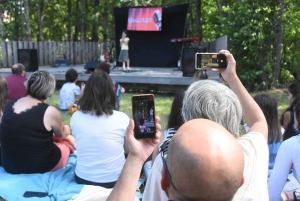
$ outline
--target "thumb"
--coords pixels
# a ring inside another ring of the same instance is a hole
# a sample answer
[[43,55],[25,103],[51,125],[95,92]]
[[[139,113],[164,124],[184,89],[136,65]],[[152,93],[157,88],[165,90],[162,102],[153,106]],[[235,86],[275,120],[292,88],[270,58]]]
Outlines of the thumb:
[[134,135],[134,132],[133,132],[135,125],[134,126],[134,122],[131,118],[128,126],[127,129],[127,136]]

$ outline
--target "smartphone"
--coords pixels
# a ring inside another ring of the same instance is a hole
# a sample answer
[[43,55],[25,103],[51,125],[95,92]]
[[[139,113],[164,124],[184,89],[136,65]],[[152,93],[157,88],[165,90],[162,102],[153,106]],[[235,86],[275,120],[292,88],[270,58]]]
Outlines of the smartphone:
[[226,68],[227,66],[227,58],[224,54],[214,53],[196,53],[195,56],[195,67],[196,69],[207,68]]
[[154,100],[155,98],[153,94],[145,94],[143,95],[138,95],[132,96],[132,116],[135,124],[134,133],[136,139],[147,138],[151,138],[155,137],[156,131],[156,126],[155,128],[156,123],[155,120],[155,104]]

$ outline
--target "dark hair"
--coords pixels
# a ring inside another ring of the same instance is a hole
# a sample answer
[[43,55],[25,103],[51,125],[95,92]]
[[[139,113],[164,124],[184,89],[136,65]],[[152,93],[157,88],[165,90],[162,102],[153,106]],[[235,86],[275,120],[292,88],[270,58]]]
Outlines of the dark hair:
[[66,72],[65,77],[66,81],[69,82],[74,82],[76,81],[78,77],[78,73],[75,69],[71,68]]
[[128,33],[125,29],[124,31],[121,32],[126,34],[126,37],[128,37]]
[[18,75],[22,74],[22,73],[25,69],[24,65],[19,63],[15,64],[12,66],[12,73],[15,74],[20,74]]
[[95,71],[97,71],[102,70],[108,74],[110,74],[110,64],[109,64],[105,62],[102,62],[96,66]]
[[96,114],[94,115],[100,116],[104,114],[111,115],[113,114],[113,110],[116,110],[115,105],[117,101],[117,98],[114,91],[113,84],[113,83],[110,77],[106,72],[102,71],[97,71],[92,74],[89,78],[86,84],[86,86],[84,90],[83,95],[79,101],[80,109],[82,112],[87,113]]
[[194,73],[193,78],[193,82],[195,82],[199,80],[208,79],[208,75],[207,74],[206,69],[200,69],[202,70],[198,70]]
[[291,93],[294,99],[294,100],[290,105],[283,113],[281,116],[280,122],[282,126],[283,124],[284,114],[289,111],[292,111],[294,106],[295,106],[297,102],[296,103],[296,99],[300,96],[300,81],[295,81],[297,82],[293,82],[288,88],[289,93]]
[[142,118],[140,118],[139,121],[140,125],[144,125],[145,120]]
[[0,96],[0,111],[4,112],[6,106],[9,101],[9,98],[7,84],[6,79],[4,77],[0,76],[0,93],[1,91]]
[[173,128],[177,129],[183,125],[184,123],[181,113],[182,108],[183,104],[183,101],[185,93],[183,90],[180,90],[175,96],[175,97],[172,104],[171,111],[169,115],[168,124],[168,128]]
[[296,104],[295,105],[293,109],[294,109],[295,116],[298,123],[298,128],[296,129],[300,130],[300,96],[298,96],[297,99],[295,99]]
[[279,124],[278,115],[278,109],[277,100],[273,97],[266,94],[255,95],[254,99],[261,109],[266,119],[268,126],[268,143],[272,144],[273,143],[277,143],[281,141],[282,140],[281,125]]

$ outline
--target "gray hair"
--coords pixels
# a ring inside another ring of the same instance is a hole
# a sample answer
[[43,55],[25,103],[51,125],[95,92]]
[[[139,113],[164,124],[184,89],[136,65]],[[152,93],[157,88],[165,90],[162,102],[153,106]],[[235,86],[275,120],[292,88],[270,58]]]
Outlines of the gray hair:
[[233,91],[226,86],[217,82],[209,80],[200,80],[190,85],[185,94],[183,102],[182,114],[184,121],[188,121],[193,119],[202,118],[211,120],[221,125],[227,129],[231,133],[236,137],[240,136],[239,135],[239,126],[242,116],[242,108],[238,98]]
[[46,71],[36,71],[38,72],[34,72],[28,79],[26,85],[27,90],[27,94],[37,99],[41,100],[45,100],[52,95],[55,89],[56,85],[56,81],[54,76],[50,73]]

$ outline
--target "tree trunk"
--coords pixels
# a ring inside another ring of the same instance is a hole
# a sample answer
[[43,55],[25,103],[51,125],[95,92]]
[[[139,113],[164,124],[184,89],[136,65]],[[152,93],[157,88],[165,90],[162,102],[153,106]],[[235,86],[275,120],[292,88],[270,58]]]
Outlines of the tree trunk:
[[97,42],[99,41],[98,30],[99,19],[98,19],[100,15],[99,10],[100,0],[94,0],[94,15],[96,16],[95,21],[93,24],[92,31],[92,41]]
[[45,4],[44,0],[37,0],[37,7],[38,23],[38,39],[39,41],[43,41],[44,40],[43,35],[43,24],[44,14],[45,8]]
[[72,42],[72,1],[70,0],[68,0],[67,5],[68,3],[68,20],[67,35],[69,43],[71,40]]
[[[84,41],[88,41],[87,37],[88,27],[87,19],[85,19],[84,28]],[[88,13],[89,13],[88,0],[85,0],[85,11],[83,12]]]
[[104,0],[104,5],[103,20],[103,43],[104,41],[103,51],[105,52],[107,48],[107,35],[108,19],[108,5],[107,0]]
[[[83,17],[79,18],[81,19],[80,24],[80,33],[81,31],[80,37],[81,35],[80,40],[82,42],[84,42],[84,19]],[[84,6],[84,0],[81,0],[80,3],[80,14],[83,15],[84,13],[83,4]]]
[[196,19],[197,33],[197,37],[199,37],[202,42],[202,7],[201,2],[202,4],[201,0],[196,0]]
[[[78,41],[79,28],[79,24],[77,20],[76,22],[75,27],[75,31],[73,39],[74,41]],[[78,16],[79,11],[79,1],[81,0],[76,0],[76,13],[77,15]],[[77,19],[78,19],[78,17],[77,16]]]
[[23,3],[24,1],[24,14],[26,26],[26,35],[25,39],[28,41],[32,40],[31,39],[31,33],[30,18],[29,8],[29,4],[28,0],[24,0]]
[[273,51],[272,55],[273,59],[273,74],[272,87],[275,88],[277,87],[278,83],[280,70],[281,66],[280,67],[281,53],[282,35],[283,22],[284,4],[284,0],[279,0],[279,10],[277,23],[275,29],[275,36],[273,46]]
[[[114,41],[115,39],[115,26],[114,15],[112,15],[112,23],[110,25],[110,33],[111,31],[110,36],[110,41]],[[111,9],[111,13],[115,13],[113,11],[113,9],[116,3],[116,0],[112,0]]]
[[5,40],[5,36],[4,23],[4,13],[2,9],[2,6],[0,6],[0,27],[1,39],[4,40]]

